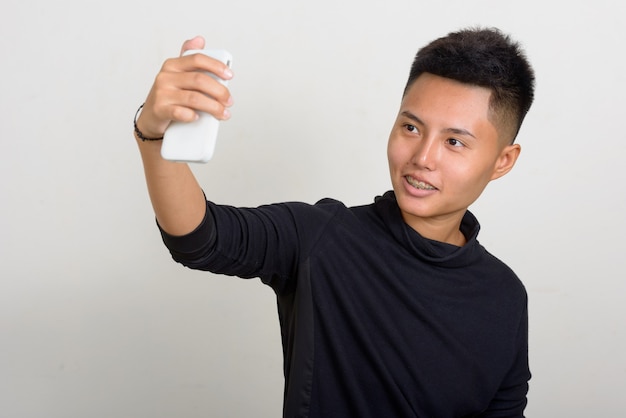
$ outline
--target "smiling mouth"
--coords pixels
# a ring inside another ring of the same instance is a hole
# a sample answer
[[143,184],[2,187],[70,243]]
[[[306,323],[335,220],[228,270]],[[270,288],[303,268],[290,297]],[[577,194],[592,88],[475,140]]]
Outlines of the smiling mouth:
[[405,178],[409,184],[417,189],[424,190],[436,190],[436,188],[429,184],[421,181],[419,181],[410,176],[405,176]]

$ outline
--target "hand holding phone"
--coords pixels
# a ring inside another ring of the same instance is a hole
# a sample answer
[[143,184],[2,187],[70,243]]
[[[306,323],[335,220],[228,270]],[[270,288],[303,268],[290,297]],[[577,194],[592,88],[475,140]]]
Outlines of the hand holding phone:
[[[210,114],[203,112],[198,112],[199,118],[192,122],[182,122],[174,121],[169,125],[164,134],[163,143],[161,149],[161,156],[167,160],[181,162],[206,163],[212,158],[215,147],[219,125],[219,120]],[[232,64],[232,56],[228,51],[215,49],[211,50],[202,49],[204,50],[190,50],[185,52],[184,55],[188,55],[201,53],[216,59],[222,62],[230,68]],[[227,86],[227,81],[222,79],[211,73],[206,73],[222,84]]]

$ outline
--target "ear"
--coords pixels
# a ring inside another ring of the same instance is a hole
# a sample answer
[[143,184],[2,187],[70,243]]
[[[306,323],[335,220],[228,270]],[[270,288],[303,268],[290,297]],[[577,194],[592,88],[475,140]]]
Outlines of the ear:
[[498,179],[506,174],[512,169],[516,162],[518,158],[521,151],[521,146],[518,144],[513,144],[504,147],[501,152],[495,164],[491,179],[492,180]]

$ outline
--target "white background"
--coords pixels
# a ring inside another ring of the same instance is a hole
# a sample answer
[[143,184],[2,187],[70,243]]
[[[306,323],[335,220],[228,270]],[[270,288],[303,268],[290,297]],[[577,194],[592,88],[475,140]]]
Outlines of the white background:
[[177,55],[182,41],[200,33],[212,47],[226,47],[234,54],[233,118],[222,125],[214,161],[193,168],[210,199],[245,206],[287,200],[313,202],[326,196],[361,205],[389,188],[385,146],[413,56],[420,46],[451,31],[470,25],[498,26],[523,44],[537,73],[537,98],[517,141],[524,147],[518,165],[508,176],[491,184],[473,210],[482,223],[481,242],[518,272],[530,295],[530,351],[532,372],[528,417],[620,417],[626,415],[625,245],[626,69],[624,53],[626,3],[619,1],[519,2],[485,1],[286,1],[89,1],[5,0],[0,15],[0,203],[0,416],[9,418],[202,417],[279,417],[283,385],[281,347],[273,293],[256,280],[246,281],[190,271],[173,262],[161,242],[148,201],[140,160],[132,134],[132,120],[164,58]]

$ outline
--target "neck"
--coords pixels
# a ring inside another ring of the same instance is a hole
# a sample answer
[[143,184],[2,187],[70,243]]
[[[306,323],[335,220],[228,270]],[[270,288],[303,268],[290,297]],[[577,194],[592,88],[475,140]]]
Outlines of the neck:
[[446,243],[460,247],[465,245],[467,241],[466,238],[460,229],[462,217],[458,219],[445,219],[437,220],[416,218],[408,219],[404,215],[404,221],[412,228],[425,238]]

